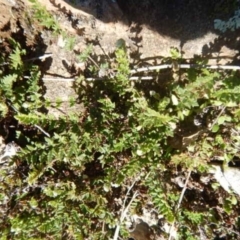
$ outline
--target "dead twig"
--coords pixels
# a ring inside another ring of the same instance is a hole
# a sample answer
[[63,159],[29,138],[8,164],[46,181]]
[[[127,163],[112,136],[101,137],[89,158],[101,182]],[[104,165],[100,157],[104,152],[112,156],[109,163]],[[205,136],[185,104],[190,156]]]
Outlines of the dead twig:
[[[209,65],[191,64],[179,64],[178,67],[180,69],[187,69],[194,68],[199,69],[203,68],[210,69],[214,69],[231,70],[240,70],[240,66],[222,65]],[[130,73],[133,74],[141,72],[149,72],[149,71],[165,69],[172,68],[172,64],[164,64],[162,65],[161,65],[145,67],[140,68],[131,70]]]
[[[137,77],[139,76],[133,76],[135,77],[130,77],[129,79],[130,81],[143,80],[152,80],[155,78],[151,76],[140,77],[142,76]],[[84,80],[89,81],[100,81],[105,80],[107,79],[102,78],[98,77],[100,78],[87,78]],[[112,80],[110,79],[112,78],[108,79],[107,80]]]
[[144,67],[131,70],[130,73],[133,74],[141,72],[147,72],[155,70],[159,70],[164,69],[172,68],[172,64],[163,64],[165,65],[160,65],[154,66]]
[[51,53],[47,53],[41,56],[32,58],[25,60],[26,61],[43,60],[41,61],[43,61],[47,58],[51,57],[54,55]]
[[[175,210],[175,215],[179,209],[184,196],[184,194],[187,188],[188,182],[192,171],[190,170],[189,170],[185,183],[180,196],[177,206]],[[175,222],[174,220],[170,228],[169,229],[169,236],[168,240],[171,240],[172,239],[172,235],[171,232],[174,227],[175,223]]]
[[35,127],[38,129],[44,134],[48,137],[50,138],[50,137],[49,133],[48,133],[39,126],[40,125],[34,124],[34,128]]
[[99,66],[94,59],[90,56],[88,56],[88,58],[99,70],[100,68]]
[[[27,59],[23,62],[27,62],[36,60],[40,60],[44,61],[45,59],[53,56],[53,54],[52,53],[49,53],[45,54],[41,56],[28,59]],[[4,62],[0,64],[0,66],[8,65],[11,63],[9,62]]]
[[43,81],[60,81],[73,82],[77,79],[73,78],[42,78]]
[[214,125],[215,125],[219,118],[223,113],[226,108],[226,106],[224,106],[221,111],[216,118],[212,124],[210,128],[211,131]]
[[187,188],[188,182],[191,174],[191,170],[189,170],[185,183],[180,196],[176,210],[177,212],[180,207],[184,194]]
[[137,196],[138,195],[138,191],[135,191],[129,203],[126,207],[125,207],[128,197],[129,194],[131,190],[135,184],[137,180],[135,180],[131,186],[129,188],[125,196],[124,202],[123,205],[123,209],[124,207],[126,208],[124,209],[123,210],[121,214],[120,219],[120,220],[116,227],[114,235],[113,240],[118,240],[119,233],[121,225],[125,218],[127,214],[129,208],[134,200]]
[[[188,64],[179,64],[177,69],[185,69],[194,68],[199,69],[203,68],[210,69],[229,70],[240,70],[240,66],[236,66],[224,65],[226,66],[220,65],[208,65]],[[165,64],[161,65],[153,66],[138,68],[139,69],[134,69],[130,71],[130,74],[133,74],[143,72],[148,72],[152,71],[157,70],[172,68],[172,64]],[[129,77],[130,82],[131,81],[135,81],[142,80],[140,81],[148,80],[152,80],[156,78],[157,77],[151,76],[133,76]],[[69,81],[73,82],[77,79],[75,78],[42,78],[43,81]],[[98,81],[111,80],[114,78],[114,74],[113,76],[110,76],[110,78],[101,77],[97,77],[87,78],[84,80],[89,81]],[[100,69],[99,65],[90,57],[89,58],[98,69]]]

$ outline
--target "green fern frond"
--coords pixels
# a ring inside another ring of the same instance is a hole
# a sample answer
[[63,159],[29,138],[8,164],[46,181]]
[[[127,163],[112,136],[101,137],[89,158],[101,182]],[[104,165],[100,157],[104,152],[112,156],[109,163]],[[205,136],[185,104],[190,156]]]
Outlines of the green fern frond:
[[24,114],[18,113],[15,117],[17,120],[24,124],[28,124],[26,125],[32,124],[32,125],[46,122],[47,120],[48,122],[48,116],[41,114],[42,115],[30,114]]
[[10,54],[9,58],[11,63],[11,67],[15,70],[21,69],[23,65],[22,59],[21,56],[26,54],[26,51],[25,50],[21,50],[19,47],[15,47],[17,48],[13,51],[14,52]]
[[12,87],[14,82],[17,80],[18,76],[17,74],[11,74],[6,76],[1,79],[1,84],[0,89],[2,90],[2,94],[4,94],[8,99],[8,97],[12,97],[13,93]]
[[33,3],[34,15],[35,19],[37,19],[42,26],[48,28],[48,29],[52,29],[55,33],[57,33],[61,32],[61,28],[57,21],[54,19],[53,15],[48,12],[45,6],[41,5],[38,1],[34,0],[28,0]]
[[2,102],[0,102],[0,117],[5,117],[8,111],[8,108],[6,104]]
[[233,101],[237,101],[239,104],[240,100],[240,86],[236,86],[235,88],[231,89],[230,88],[226,89],[221,89],[215,92],[215,93],[212,95],[218,99],[220,99],[226,101],[226,100],[228,101],[232,100]]

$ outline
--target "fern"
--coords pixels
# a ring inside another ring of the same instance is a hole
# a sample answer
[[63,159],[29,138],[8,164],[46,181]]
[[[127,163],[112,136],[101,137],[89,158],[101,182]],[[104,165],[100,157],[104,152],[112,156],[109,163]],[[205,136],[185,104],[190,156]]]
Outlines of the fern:
[[194,212],[184,211],[184,215],[188,218],[188,220],[192,222],[192,224],[200,225],[202,222],[204,218],[203,214],[201,213]]
[[34,15],[35,19],[44,27],[45,27],[54,31],[54,33],[59,33],[61,32],[61,28],[57,21],[54,19],[53,15],[52,15],[47,11],[46,7],[42,5],[36,0],[28,0],[33,3]]
[[155,207],[157,208],[159,212],[163,214],[166,218],[168,222],[173,222],[175,218],[173,209],[169,204],[167,195],[165,193],[166,190],[163,189],[163,186],[161,182],[157,180],[159,179],[158,178],[156,174],[152,172],[150,172],[150,173],[147,180],[146,179],[146,183],[149,189],[149,193],[151,197]]
[[13,68],[15,70],[21,70],[23,66],[23,62],[22,61],[21,56],[26,54],[26,51],[22,49],[23,50],[21,50],[18,45],[14,50],[13,53],[10,54],[9,58],[11,62],[11,68]]
[[29,125],[30,124],[40,124],[49,123],[49,117],[43,114],[37,114],[39,115],[33,114],[24,114],[18,113],[15,118],[21,122],[21,123]]
[[2,78],[1,81],[1,90],[2,92],[7,98],[12,96],[13,94],[13,83],[17,81],[18,75],[16,74],[11,74],[13,75],[8,75]]
[[4,102],[0,102],[0,116],[2,117],[6,117],[6,115],[8,111],[8,107],[7,106]]
[[143,113],[140,117],[142,121],[142,126],[145,127],[149,128],[153,127],[157,128],[155,127],[167,126],[173,119],[172,117],[166,114],[161,114],[153,109],[147,108],[145,113]]
[[[0,226],[8,236],[13,235],[17,239],[31,238],[58,239],[64,238],[75,239],[110,239],[113,235],[121,205],[130,182],[135,181],[136,175],[139,180],[134,187],[142,192],[137,200],[140,206],[145,205],[143,200],[151,201],[159,213],[163,214],[169,222],[178,221],[179,230],[185,240],[205,220],[203,214],[193,210],[191,205],[183,204],[179,212],[174,212],[181,192],[172,182],[176,174],[186,169],[193,169],[195,173],[207,168],[205,163],[217,150],[224,154],[233,152],[232,142],[239,139],[228,136],[228,125],[238,122],[239,84],[228,82],[222,79],[221,73],[206,71],[189,73],[183,82],[169,81],[167,86],[161,94],[150,90],[141,83],[134,85],[129,81],[130,73],[130,65],[124,41],[119,41],[112,61],[92,65],[94,55],[92,45],[88,46],[78,58],[82,61],[86,61],[90,69],[96,70],[96,65],[106,69],[113,73],[107,81],[93,82],[89,84],[83,80],[74,86],[79,98],[73,99],[71,103],[82,102],[86,105],[83,113],[77,114],[69,114],[56,118],[40,110],[49,108],[50,103],[45,101],[39,81],[41,74],[37,66],[27,66],[21,57],[26,53],[17,43],[13,43],[14,49],[9,58],[10,65],[1,72],[1,92],[0,112],[5,116],[9,110],[6,100],[17,110],[10,113],[8,118],[18,123],[16,135],[17,140],[24,145],[16,159],[17,166],[21,171],[17,171],[16,178],[4,173],[5,180],[0,183],[0,188],[4,193],[0,197],[13,196],[17,198],[17,207],[11,208],[11,219],[6,215],[7,226],[0,218]],[[184,128],[188,126],[196,111],[201,111],[207,106],[224,106],[229,103],[233,104],[220,117],[211,116],[218,126],[218,133],[208,131],[207,127],[194,138],[195,134],[184,136]],[[58,27],[51,16],[33,0],[36,17],[46,27],[57,31]],[[190,140],[191,146],[186,146],[186,149],[173,149],[168,143],[169,137],[177,138],[179,134],[182,140]],[[44,136],[37,126],[37,124],[50,134],[48,138]],[[74,39],[69,39],[67,46],[72,50]],[[28,73],[28,81],[22,81],[23,73]],[[179,55],[176,51],[172,51],[173,58],[178,59]],[[96,71],[87,71],[88,74],[96,74]],[[205,133],[203,140],[200,133]],[[4,74],[10,70],[10,74]]]
[[240,102],[240,93],[239,95],[240,90],[240,86],[237,86],[231,89],[230,88],[226,89],[221,89],[217,91],[213,94],[213,98],[214,97],[219,100],[223,101],[224,103],[228,103],[229,101],[236,102]]

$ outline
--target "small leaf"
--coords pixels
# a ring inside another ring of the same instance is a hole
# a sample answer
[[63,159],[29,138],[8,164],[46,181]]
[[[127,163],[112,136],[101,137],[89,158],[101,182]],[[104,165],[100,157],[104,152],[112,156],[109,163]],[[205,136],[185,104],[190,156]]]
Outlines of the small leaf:
[[225,121],[229,121],[227,122],[231,121],[231,117],[227,116],[221,116],[217,119],[219,120],[217,121],[219,125],[223,124]]
[[218,188],[220,187],[219,183],[212,183],[211,185],[214,190],[220,189]]
[[224,209],[226,213],[230,214],[232,210],[232,207],[229,201],[230,200],[225,200],[223,205],[223,209]]
[[136,127],[136,130],[139,131],[142,129],[142,126],[140,125]]
[[141,150],[137,150],[136,154],[139,156],[142,156],[143,155],[143,151]]
[[171,97],[171,99],[174,106],[175,104],[175,106],[179,104],[177,103],[179,103],[177,98],[173,93]]
[[237,204],[237,199],[233,194],[231,201],[232,204],[235,205]]
[[170,52],[172,59],[179,59],[181,56],[181,54],[177,48],[172,47],[170,50]]
[[219,125],[215,124],[212,128],[212,132],[214,133],[218,132],[219,128]]
[[223,124],[225,121],[225,116],[221,116],[217,119],[219,120],[217,121],[219,125]]
[[109,192],[110,188],[110,186],[106,184],[104,184],[103,188],[105,192]]

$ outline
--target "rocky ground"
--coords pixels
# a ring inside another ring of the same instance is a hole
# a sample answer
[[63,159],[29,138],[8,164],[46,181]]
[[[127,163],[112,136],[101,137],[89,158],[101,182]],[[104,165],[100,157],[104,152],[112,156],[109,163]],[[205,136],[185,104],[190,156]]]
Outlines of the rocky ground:
[[[66,32],[68,37],[75,37],[73,49],[66,49],[62,36],[55,36],[38,26],[29,26],[34,23],[28,20],[32,18],[28,8],[30,3],[26,0],[19,1],[11,0],[0,0],[0,6],[1,14],[0,18],[1,38],[16,35],[20,39],[26,38],[27,45],[33,49],[32,54],[41,56],[47,53],[52,55],[41,64],[43,71],[43,80],[46,87],[46,96],[52,100],[59,98],[65,99],[74,94],[71,90],[72,83],[71,79],[76,76],[78,69],[74,69],[76,58],[72,51],[81,53],[89,43],[93,43],[93,51],[96,56],[109,55],[114,51],[117,40],[124,39],[131,57],[132,67],[156,64],[161,64],[163,57],[170,57],[170,48],[176,48],[181,52],[184,59],[193,59],[198,56],[205,58],[211,64],[235,64],[239,62],[239,32],[228,32],[223,34],[214,30],[214,19],[227,19],[234,11],[222,1],[181,1],[155,1],[151,0],[139,2],[132,0],[127,2],[119,0],[120,1],[105,0],[101,1],[93,0],[64,1],[60,0],[39,0],[55,17],[60,25]],[[21,15],[22,11],[28,12],[28,17]],[[63,110],[67,105],[63,106]]]

